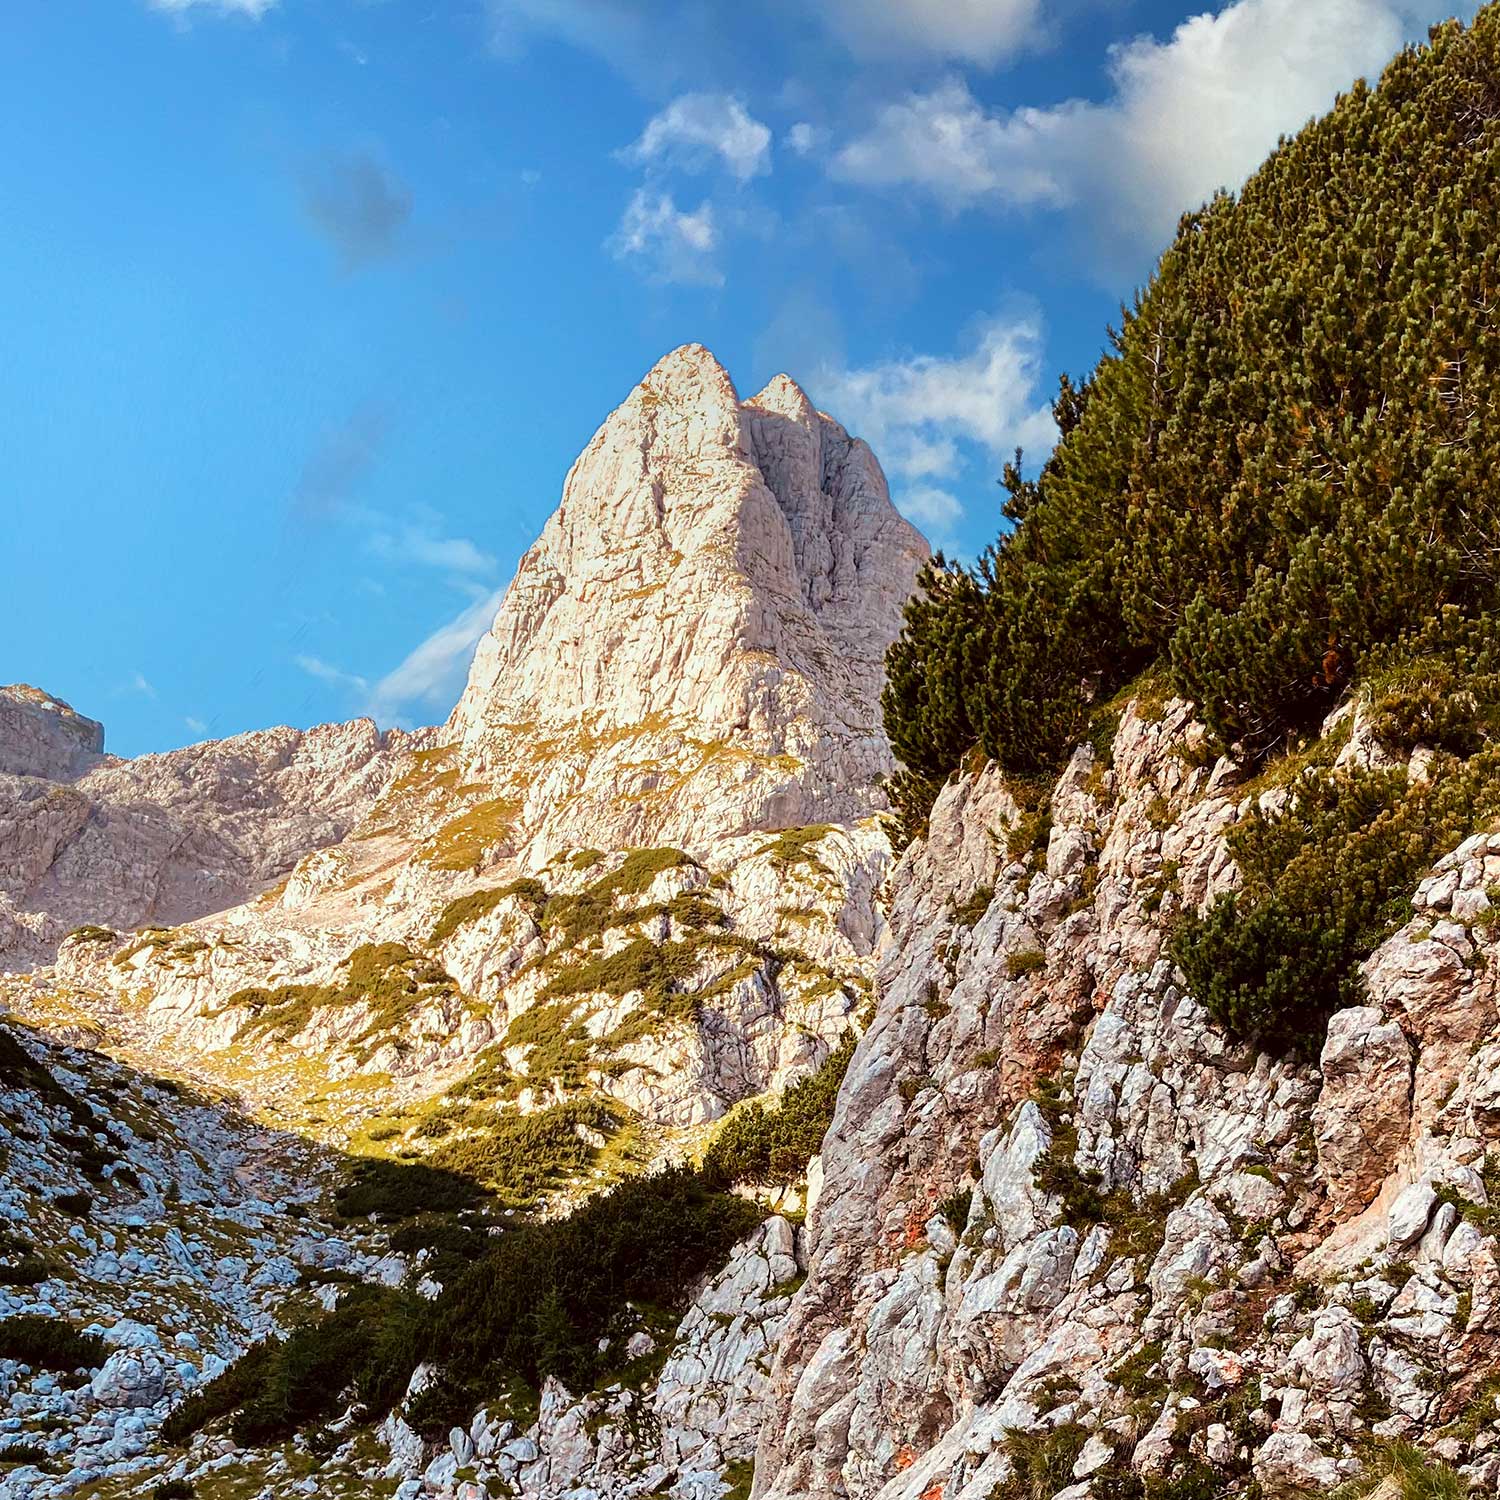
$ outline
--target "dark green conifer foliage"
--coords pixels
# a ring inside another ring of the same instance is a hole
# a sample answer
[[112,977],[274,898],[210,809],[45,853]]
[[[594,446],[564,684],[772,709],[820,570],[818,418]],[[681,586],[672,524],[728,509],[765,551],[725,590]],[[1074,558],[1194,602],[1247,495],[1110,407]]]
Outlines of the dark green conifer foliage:
[[1448,22],[1391,63],[1376,89],[1358,84],[1328,114],[1279,147],[1236,197],[1222,196],[1188,216],[1088,382],[1063,382],[1056,407],[1061,442],[1034,483],[1007,467],[1009,530],[971,571],[936,561],[890,655],[886,723],[906,773],[892,783],[902,828],[915,831],[942,780],[975,748],[1020,772],[1054,763],[1079,732],[1087,707],[1157,660],[1222,741],[1259,753],[1318,716],[1364,671],[1368,657],[1449,607],[1472,619],[1500,605],[1500,173],[1500,10],[1487,6],[1469,28]]

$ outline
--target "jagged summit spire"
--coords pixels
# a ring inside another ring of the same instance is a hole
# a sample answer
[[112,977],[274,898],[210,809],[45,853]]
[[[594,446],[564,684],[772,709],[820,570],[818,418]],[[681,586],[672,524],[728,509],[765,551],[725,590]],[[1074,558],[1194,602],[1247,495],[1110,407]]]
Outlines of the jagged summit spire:
[[784,371],[774,376],[761,391],[744,403],[746,407],[775,413],[796,421],[805,421],[821,415],[800,384]]
[[[589,743],[564,791],[532,778],[528,800],[554,824],[577,817],[635,820],[617,838],[686,837],[703,827],[702,805],[675,794],[707,767],[683,765],[685,745],[727,747],[710,779],[735,784],[734,805],[715,810],[715,832],[849,816],[878,803],[873,780],[892,765],[877,710],[885,650],[899,629],[900,608],[929,549],[891,504],[883,474],[868,447],[816,410],[796,382],[784,374],[743,404],[725,367],[701,344],[684,344],[660,359],[596,433],[569,473],[560,506],[519,566],[446,732],[463,746],[473,775],[494,776],[515,753],[514,726],[545,729],[550,744]],[[598,750],[601,738],[629,746],[635,767],[627,790]],[[603,807],[588,783],[609,787]]]

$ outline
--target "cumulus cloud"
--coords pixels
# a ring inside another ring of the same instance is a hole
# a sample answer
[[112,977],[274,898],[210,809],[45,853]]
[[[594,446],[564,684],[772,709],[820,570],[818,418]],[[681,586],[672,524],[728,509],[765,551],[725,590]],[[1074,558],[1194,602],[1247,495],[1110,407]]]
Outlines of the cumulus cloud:
[[812,383],[820,404],[871,445],[892,479],[895,499],[905,513],[943,539],[955,529],[963,509],[950,487],[963,478],[976,448],[993,470],[1019,446],[1036,458],[1048,452],[1057,437],[1049,403],[1038,398],[1042,377],[1042,329],[1039,317],[1023,312],[990,316],[974,328],[968,350],[951,356],[919,354],[860,367],[825,371]]
[[356,152],[325,160],[306,174],[303,183],[303,208],[314,229],[332,245],[344,270],[352,271],[396,252],[401,231],[411,215],[412,199],[408,187],[368,152]]
[[784,140],[786,147],[798,156],[808,156],[818,149],[825,137],[825,133],[817,127],[806,121],[795,122],[787,131]]
[[695,93],[680,95],[648,122],[639,139],[622,153],[623,159],[644,166],[667,165],[695,173],[719,161],[741,184],[770,171],[771,129],[751,116],[740,99],[725,94]]
[[1183,22],[1165,42],[1145,36],[1112,48],[1109,64],[1110,96],[1103,102],[1072,100],[1050,108],[988,109],[956,78],[886,105],[869,130],[836,153],[832,170],[841,179],[872,185],[918,187],[954,211],[979,204],[1080,210],[1117,250],[1161,244],[1182,212],[1203,202],[1221,187],[1236,188],[1279,140],[1325,108],[1358,76],[1374,76],[1403,43],[1452,9],[1451,0],[1235,0]]
[[824,374],[818,378],[819,400],[853,431],[869,440],[887,470],[912,480],[951,477],[960,467],[960,442],[978,443],[993,455],[1007,457],[1015,447],[1049,449],[1055,437],[1049,403],[1036,399],[1042,375],[1042,328],[1037,316],[989,317],[975,329],[971,350],[954,356],[922,354]]
[[210,11],[225,15],[241,15],[257,21],[277,5],[278,0],[147,0],[151,9],[175,15],[184,15],[193,10]]
[[691,212],[679,209],[670,193],[643,186],[635,191],[613,236],[605,243],[616,259],[635,266],[652,281],[717,286],[724,281],[714,257],[719,241],[712,205],[706,200]]
[[819,6],[828,29],[856,55],[909,55],[913,52],[990,67],[1035,41],[1041,32],[1042,0],[821,0]]
[[489,628],[503,595],[503,588],[476,597],[464,610],[434,631],[376,684],[369,703],[374,717],[387,722],[404,718],[407,710],[451,706],[460,694],[475,647]]

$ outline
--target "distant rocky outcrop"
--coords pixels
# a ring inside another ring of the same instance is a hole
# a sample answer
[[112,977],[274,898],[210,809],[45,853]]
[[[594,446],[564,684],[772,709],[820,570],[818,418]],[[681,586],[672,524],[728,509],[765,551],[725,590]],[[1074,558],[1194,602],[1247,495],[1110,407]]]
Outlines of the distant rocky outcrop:
[[0,835],[0,957],[15,965],[38,960],[72,927],[90,922],[128,929],[144,924],[171,925],[225,910],[250,898],[289,870],[309,850],[335,842],[362,819],[398,766],[391,752],[402,737],[379,731],[370,719],[306,730],[276,728],[130,760],[102,756],[103,728],[35,690],[10,688],[0,696]]
[[104,725],[78,714],[70,705],[24,683],[0,687],[0,774],[30,776],[57,781],[69,781],[98,763],[104,751]]

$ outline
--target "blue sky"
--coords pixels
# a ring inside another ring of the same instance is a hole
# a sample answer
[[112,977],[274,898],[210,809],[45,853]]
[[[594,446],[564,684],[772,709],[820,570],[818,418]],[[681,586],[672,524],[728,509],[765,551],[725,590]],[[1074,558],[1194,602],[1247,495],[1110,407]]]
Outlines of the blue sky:
[[938,544],[971,556],[996,533],[999,465],[1017,443],[1042,458],[1057,371],[1087,371],[1120,304],[1144,278],[1181,211],[1242,178],[1273,144],[1455,7],[1451,0],[1238,0],[1205,8],[1159,0],[657,0],[15,0],[0,51],[0,125],[6,145],[0,213],[0,503],[10,604],[0,617],[0,680],[32,681],[106,723],[109,749],[129,755],[278,723],[307,724],[372,712],[385,724],[444,718],[504,582],[556,503],[565,469],[607,413],[665,350],[690,339],[713,347],[747,395],[785,368],[885,461],[896,500]]

